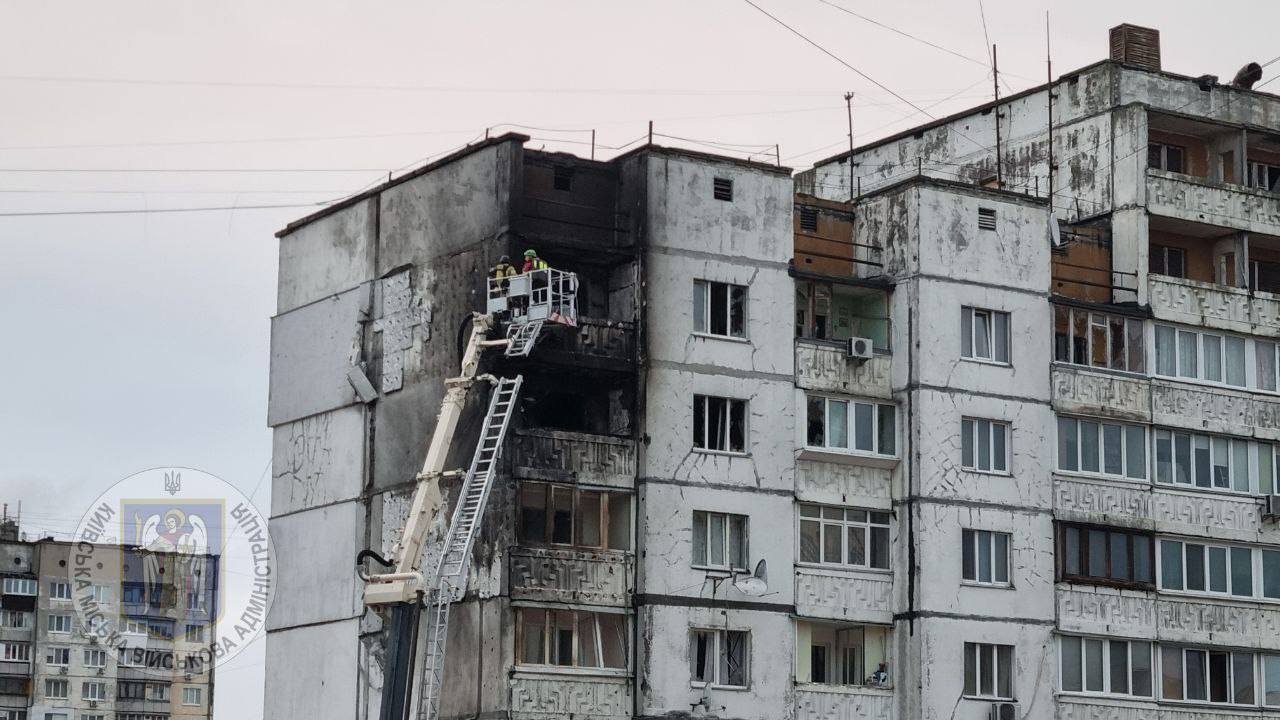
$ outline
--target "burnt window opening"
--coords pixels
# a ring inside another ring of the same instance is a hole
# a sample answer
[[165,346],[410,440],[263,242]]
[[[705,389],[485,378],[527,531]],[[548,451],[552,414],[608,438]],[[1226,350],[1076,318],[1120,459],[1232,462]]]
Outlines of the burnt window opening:
[[816,232],[818,228],[818,210],[814,207],[799,207],[799,222],[801,231]]
[[733,179],[717,177],[713,179],[713,195],[714,199],[724,201],[733,201]]
[[994,231],[996,228],[996,210],[993,208],[984,208],[980,207],[978,210],[978,228],[981,230],[990,230]]
[[526,427],[531,427],[592,434],[610,434],[610,409],[608,396],[588,389],[586,395],[563,390],[555,390],[544,393],[526,395],[521,402]]
[[570,166],[554,166],[553,188],[558,191],[571,191],[572,189],[574,174],[574,168]]

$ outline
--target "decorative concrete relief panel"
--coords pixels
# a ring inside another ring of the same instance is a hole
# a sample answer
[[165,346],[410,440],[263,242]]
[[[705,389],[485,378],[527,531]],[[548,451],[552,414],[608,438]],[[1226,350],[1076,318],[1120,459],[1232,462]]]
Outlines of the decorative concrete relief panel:
[[1055,477],[1055,513],[1058,519],[1141,526],[1160,531],[1196,534],[1208,529],[1234,539],[1254,539],[1261,528],[1261,515],[1257,503],[1250,498],[1237,499],[1212,495],[1170,491],[1146,485],[1125,486],[1111,483],[1071,480]]
[[517,675],[511,679],[511,706],[510,717],[514,720],[609,720],[631,717],[632,701],[629,681],[625,679],[581,678],[572,676],[532,677]]
[[1156,609],[1152,594],[1129,592],[1119,594],[1112,592],[1096,592],[1081,588],[1061,588],[1057,590],[1059,629],[1066,632],[1076,632],[1100,634],[1114,634],[1132,637],[1151,637],[1155,629]]
[[1152,385],[1152,416],[1155,423],[1191,429],[1280,440],[1280,403],[1243,392],[1156,381]]
[[1148,208],[1151,213],[1179,218],[1202,223],[1208,215],[1212,224],[1223,225],[1241,230],[1271,234],[1280,234],[1280,197],[1238,186],[1207,181],[1185,175],[1149,169],[1147,187]]
[[841,572],[805,567],[796,567],[796,612],[802,616],[870,622],[891,623],[893,616],[892,591],[892,576],[887,574]]
[[[1173,716],[1166,714],[1165,710],[1152,704],[1122,704],[1109,700],[1101,702],[1095,701],[1081,701],[1068,697],[1060,697],[1058,701],[1057,720],[1174,720]],[[1183,720],[1182,713],[1178,712],[1176,720]],[[1203,720],[1203,716],[1193,716],[1199,720]],[[1186,720],[1191,720],[1189,716]]]
[[844,692],[813,690],[796,690],[795,695],[796,709],[795,720],[890,720],[893,716],[893,693],[869,691],[863,692],[850,691]]
[[1199,281],[1152,275],[1149,279],[1149,300],[1154,316],[1161,320],[1261,335],[1280,336],[1280,298],[1269,293],[1251,293],[1244,289],[1227,287]]
[[858,504],[859,500],[876,499],[889,503],[890,497],[892,472],[890,468],[806,460],[796,460],[796,496],[800,501],[840,504]]
[[1280,649],[1280,610],[1253,604],[1245,605],[1233,605],[1205,602],[1163,599],[1157,604],[1158,639],[1201,644],[1224,644],[1273,650]]
[[621,552],[601,552],[595,553],[566,550],[514,547],[510,551],[510,589],[512,598],[516,599],[601,605],[630,606],[632,593],[632,556]]
[[529,429],[516,432],[512,444],[512,465],[517,476],[524,478],[628,488],[634,488],[636,473],[636,454],[634,441],[615,437],[539,429]]
[[1101,416],[1141,422],[1150,422],[1150,383],[1143,379],[1093,372],[1082,369],[1055,366],[1052,373],[1053,403],[1054,409],[1060,412]]
[[795,362],[796,384],[803,389],[886,399],[891,398],[890,377],[892,357],[887,355],[877,355],[863,362],[849,360],[843,347],[797,342],[795,348]]

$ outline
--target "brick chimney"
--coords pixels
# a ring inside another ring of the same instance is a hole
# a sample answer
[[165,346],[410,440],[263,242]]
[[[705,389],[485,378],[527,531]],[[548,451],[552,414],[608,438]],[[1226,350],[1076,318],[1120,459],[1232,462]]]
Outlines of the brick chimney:
[[1159,71],[1161,67],[1159,30],[1128,24],[1122,24],[1110,29],[1110,47],[1111,59],[1124,64],[1148,70]]

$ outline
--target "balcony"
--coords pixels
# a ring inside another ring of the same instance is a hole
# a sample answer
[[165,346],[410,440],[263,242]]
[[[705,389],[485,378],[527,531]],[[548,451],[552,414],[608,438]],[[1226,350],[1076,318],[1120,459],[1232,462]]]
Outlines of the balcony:
[[524,600],[629,607],[633,592],[633,562],[631,553],[605,550],[594,552],[545,548],[513,547],[510,551],[510,592],[512,600]]
[[1189,535],[1206,535],[1225,540],[1260,541],[1264,529],[1258,500],[1250,496],[1177,490],[1141,483],[1054,476],[1054,511],[1056,520],[1133,527],[1162,532]]
[[586,677],[551,673],[537,673],[518,671],[510,678],[510,719],[516,720],[619,720],[631,717],[632,699],[631,681],[627,678]]
[[1149,168],[1147,172],[1147,207],[1151,214],[1193,222],[1206,223],[1238,230],[1275,235],[1280,234],[1280,194],[1181,173]]
[[1268,650],[1280,650],[1280,607],[1273,603],[1241,601],[1203,601],[1196,599],[1158,595],[1153,591],[1136,591],[1063,585],[1056,590],[1060,631],[1151,639],[1159,641],[1203,645],[1221,645]]
[[1157,319],[1184,324],[1201,326],[1242,333],[1269,336],[1280,336],[1280,296],[1271,293],[1254,291],[1207,282],[1153,274],[1149,276],[1149,301],[1154,315]]
[[20,661],[0,661],[0,675],[20,675],[26,677],[31,676],[31,666],[30,662]]
[[893,716],[893,691],[856,687],[838,687],[809,684],[798,684],[795,692],[796,720],[890,720]]
[[893,624],[892,600],[892,574],[884,573],[796,566],[795,610],[799,616],[872,623]]
[[568,364],[586,369],[615,370],[629,370],[635,365],[635,324],[630,322],[603,320],[580,316],[576,327],[547,326],[543,331],[543,336],[538,342],[532,360],[558,364]]
[[634,490],[636,473],[636,453],[634,440],[612,436],[543,429],[515,430],[511,452],[511,463],[515,476],[524,479],[564,483],[577,483]]
[[1174,381],[1154,380],[1151,385],[1152,421],[1157,424],[1180,428],[1272,440],[1280,439],[1280,400],[1243,390],[1194,385]]
[[1150,422],[1151,383],[1145,378],[1092,370],[1084,366],[1056,363],[1052,368],[1052,407],[1061,413],[1091,415],[1140,422]]
[[848,359],[844,344],[801,339],[795,342],[795,363],[796,383],[802,389],[823,392],[833,392],[870,398],[891,399],[891,378],[892,356],[887,354],[878,354],[861,363]]

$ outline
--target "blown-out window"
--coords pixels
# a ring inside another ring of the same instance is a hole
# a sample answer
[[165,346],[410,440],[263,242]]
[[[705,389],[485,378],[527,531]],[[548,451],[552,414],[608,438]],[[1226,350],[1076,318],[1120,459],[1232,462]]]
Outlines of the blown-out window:
[[703,280],[695,280],[693,305],[694,329],[696,333],[726,337],[746,338],[747,286]]
[[603,669],[625,669],[627,665],[627,622],[624,614],[523,607],[517,609],[518,664]]
[[1055,328],[1054,345],[1055,361],[1133,372],[1145,372],[1143,345],[1143,323],[1139,319],[1101,313],[1060,305],[1055,307]]
[[520,488],[520,536],[522,543],[534,545],[553,545],[630,550],[630,494],[581,489],[571,486],[537,482],[522,482]]
[[693,421],[694,447],[701,450],[741,453],[746,450],[746,400],[700,395],[694,395]]
[[690,674],[692,683],[726,687],[747,687],[749,680],[750,635],[747,631],[719,629],[694,629],[691,634],[690,653]]

